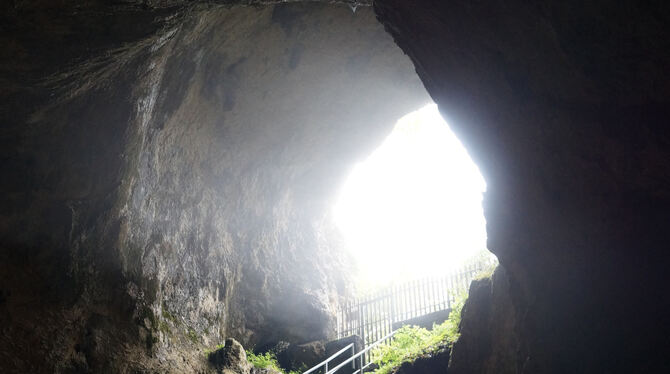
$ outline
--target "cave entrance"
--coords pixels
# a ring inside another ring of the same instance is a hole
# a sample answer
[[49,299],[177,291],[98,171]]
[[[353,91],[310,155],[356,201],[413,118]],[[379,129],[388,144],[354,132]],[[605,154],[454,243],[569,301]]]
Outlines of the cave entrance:
[[346,245],[356,261],[358,270],[357,282],[359,291],[370,291],[397,283],[446,274],[479,257],[492,255],[486,249],[486,231],[482,205],[482,195],[486,189],[486,184],[478,169],[440,114],[435,104],[429,104],[400,118],[389,136],[367,159],[355,165],[342,187],[333,210],[335,221],[344,237]]

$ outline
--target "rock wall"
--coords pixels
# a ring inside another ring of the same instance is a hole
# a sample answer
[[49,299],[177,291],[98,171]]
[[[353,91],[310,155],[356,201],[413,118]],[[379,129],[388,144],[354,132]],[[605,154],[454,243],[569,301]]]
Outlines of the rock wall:
[[[670,58],[670,8],[664,3],[656,2],[498,1],[489,2],[420,0],[416,1],[380,0],[374,2],[378,17],[413,62],[428,91],[481,170],[489,186],[484,201],[489,249],[496,254],[506,274],[495,277],[488,296],[470,304],[464,313],[463,343],[456,343],[451,364],[454,373],[661,373],[670,370],[665,354],[670,346],[670,298],[666,286],[669,261],[670,233],[665,227],[670,220],[670,138],[668,128],[670,113],[670,75],[666,71]],[[490,321],[488,330],[465,322],[469,320]],[[502,313],[504,318],[487,318],[486,313]],[[478,344],[489,347],[464,353]],[[508,331],[495,337],[495,329]]]
[[[186,6],[184,1],[31,1],[8,1],[0,5],[0,100],[2,177],[0,184],[0,362],[3,372],[54,372],[205,371],[201,349],[231,334],[245,343],[272,341],[279,335],[308,340],[326,334],[330,304],[346,289],[339,263],[346,262],[334,247],[323,207],[348,166],[381,139],[396,118],[426,101],[409,63],[366,10],[313,4],[270,7]],[[663,2],[492,1],[376,0],[374,11],[400,47],[410,56],[423,83],[484,174],[488,187],[485,203],[490,248],[503,266],[490,284],[478,284],[465,311],[462,340],[454,348],[450,371],[476,373],[664,373],[670,371],[664,355],[669,351],[670,305],[667,289],[670,207],[669,119],[670,8]]]
[[203,351],[232,336],[248,346],[283,340],[297,342],[328,338],[332,333],[333,313],[339,297],[347,294],[350,260],[340,249],[328,214],[332,196],[353,163],[379,144],[398,118],[430,101],[408,60],[376,20],[371,10],[318,4],[265,6],[180,6],[179,2],[149,5],[90,3],[78,5],[28,2],[6,6],[0,76],[2,87],[2,209],[0,216],[0,366],[3,372],[199,372],[209,370]]
[[452,348],[448,372],[453,373],[518,373],[523,371],[518,362],[523,362],[524,357],[519,356],[522,352],[522,340],[517,323],[519,310],[515,308],[510,292],[511,287],[509,278],[504,268],[499,266],[491,278],[475,280],[470,285],[468,298],[461,313],[461,322],[459,326],[460,337]]

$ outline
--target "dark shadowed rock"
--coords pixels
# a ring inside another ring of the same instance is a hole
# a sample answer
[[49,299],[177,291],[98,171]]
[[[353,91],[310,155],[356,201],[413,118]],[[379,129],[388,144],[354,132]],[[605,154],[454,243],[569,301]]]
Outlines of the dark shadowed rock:
[[[354,344],[355,352],[359,352],[364,348],[362,339],[358,336],[354,335],[351,336],[332,341],[326,343],[325,348],[325,357],[329,357],[336,353],[348,345],[352,343]],[[330,366],[334,367],[350,357],[351,357],[351,353],[347,351],[336,359],[332,360]],[[346,372],[347,365],[339,372]]]
[[[493,278],[492,295],[483,296],[484,284],[462,318],[479,322],[468,325],[461,338],[469,340],[459,353],[457,343],[451,365],[463,373],[670,373],[666,352],[670,351],[670,295],[666,287],[670,265],[670,161],[670,73],[670,8],[666,2],[548,1],[531,3],[517,0],[489,1],[377,0],[374,5],[380,20],[414,62],[419,75],[447,121],[468,150],[488,183],[484,203],[489,249],[496,254],[506,274]],[[488,321],[506,331],[497,337],[478,324]]]
[[448,366],[450,358],[450,353],[449,349],[445,348],[434,354],[422,356],[413,361],[401,364],[393,374],[441,374],[452,373],[448,370]]
[[517,357],[520,347],[520,337],[514,321],[518,318],[517,313],[511,300],[509,279],[503,267],[499,266],[495,271],[492,277],[473,281],[470,286],[469,295],[461,313],[460,336],[452,348],[451,353],[451,363],[449,369],[449,374],[491,372],[506,373],[516,373],[520,371],[516,365]]
[[278,361],[282,367],[288,368],[296,370],[302,368],[310,368],[324,360],[327,357],[326,354],[325,344],[321,341],[316,341],[307,343],[291,345],[277,356]]

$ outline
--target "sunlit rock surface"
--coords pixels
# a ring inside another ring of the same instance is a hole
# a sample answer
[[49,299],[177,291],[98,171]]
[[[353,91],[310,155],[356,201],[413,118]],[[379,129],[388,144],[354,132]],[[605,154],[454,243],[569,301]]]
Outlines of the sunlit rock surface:
[[328,212],[333,195],[352,164],[380,143],[398,118],[430,101],[410,62],[376,20],[371,10],[317,4],[256,7],[136,7],[129,5],[50,6],[38,2],[5,7],[0,81],[2,85],[2,208],[0,215],[0,366],[3,372],[198,372],[212,369],[202,352],[233,336],[247,347],[285,340],[297,343],[333,337],[333,313],[339,296],[347,294],[351,261],[340,249]]

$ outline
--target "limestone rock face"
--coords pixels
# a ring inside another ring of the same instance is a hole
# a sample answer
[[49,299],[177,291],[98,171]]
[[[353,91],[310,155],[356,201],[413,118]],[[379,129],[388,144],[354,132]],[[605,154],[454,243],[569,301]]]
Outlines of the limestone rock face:
[[[379,18],[414,63],[420,76],[448,123],[465,145],[488,183],[484,203],[489,249],[495,253],[506,273],[493,278],[492,295],[482,295],[484,288],[476,290],[470,308],[463,313],[464,325],[468,319],[495,322],[489,326],[508,330],[509,337],[467,323],[462,337],[465,345],[482,344],[486,349],[475,355],[460,355],[456,345],[451,364],[462,373],[660,373],[669,371],[670,297],[666,287],[670,262],[670,212],[670,73],[670,7],[661,2],[557,1],[493,1],[377,0],[374,5]],[[492,314],[500,312],[506,317],[502,320]]]
[[232,336],[247,347],[285,340],[294,343],[331,338],[336,303],[349,289],[347,277],[352,262],[339,246],[329,211],[335,192],[352,165],[379,144],[398,118],[430,101],[410,62],[376,20],[371,10],[319,4],[296,4],[272,6],[185,6],[184,2],[150,2],[145,5],[88,3],[75,6],[35,1],[13,6],[3,5],[3,50],[0,59],[2,154],[0,232],[0,366],[3,372],[193,372],[211,370],[203,352]]

